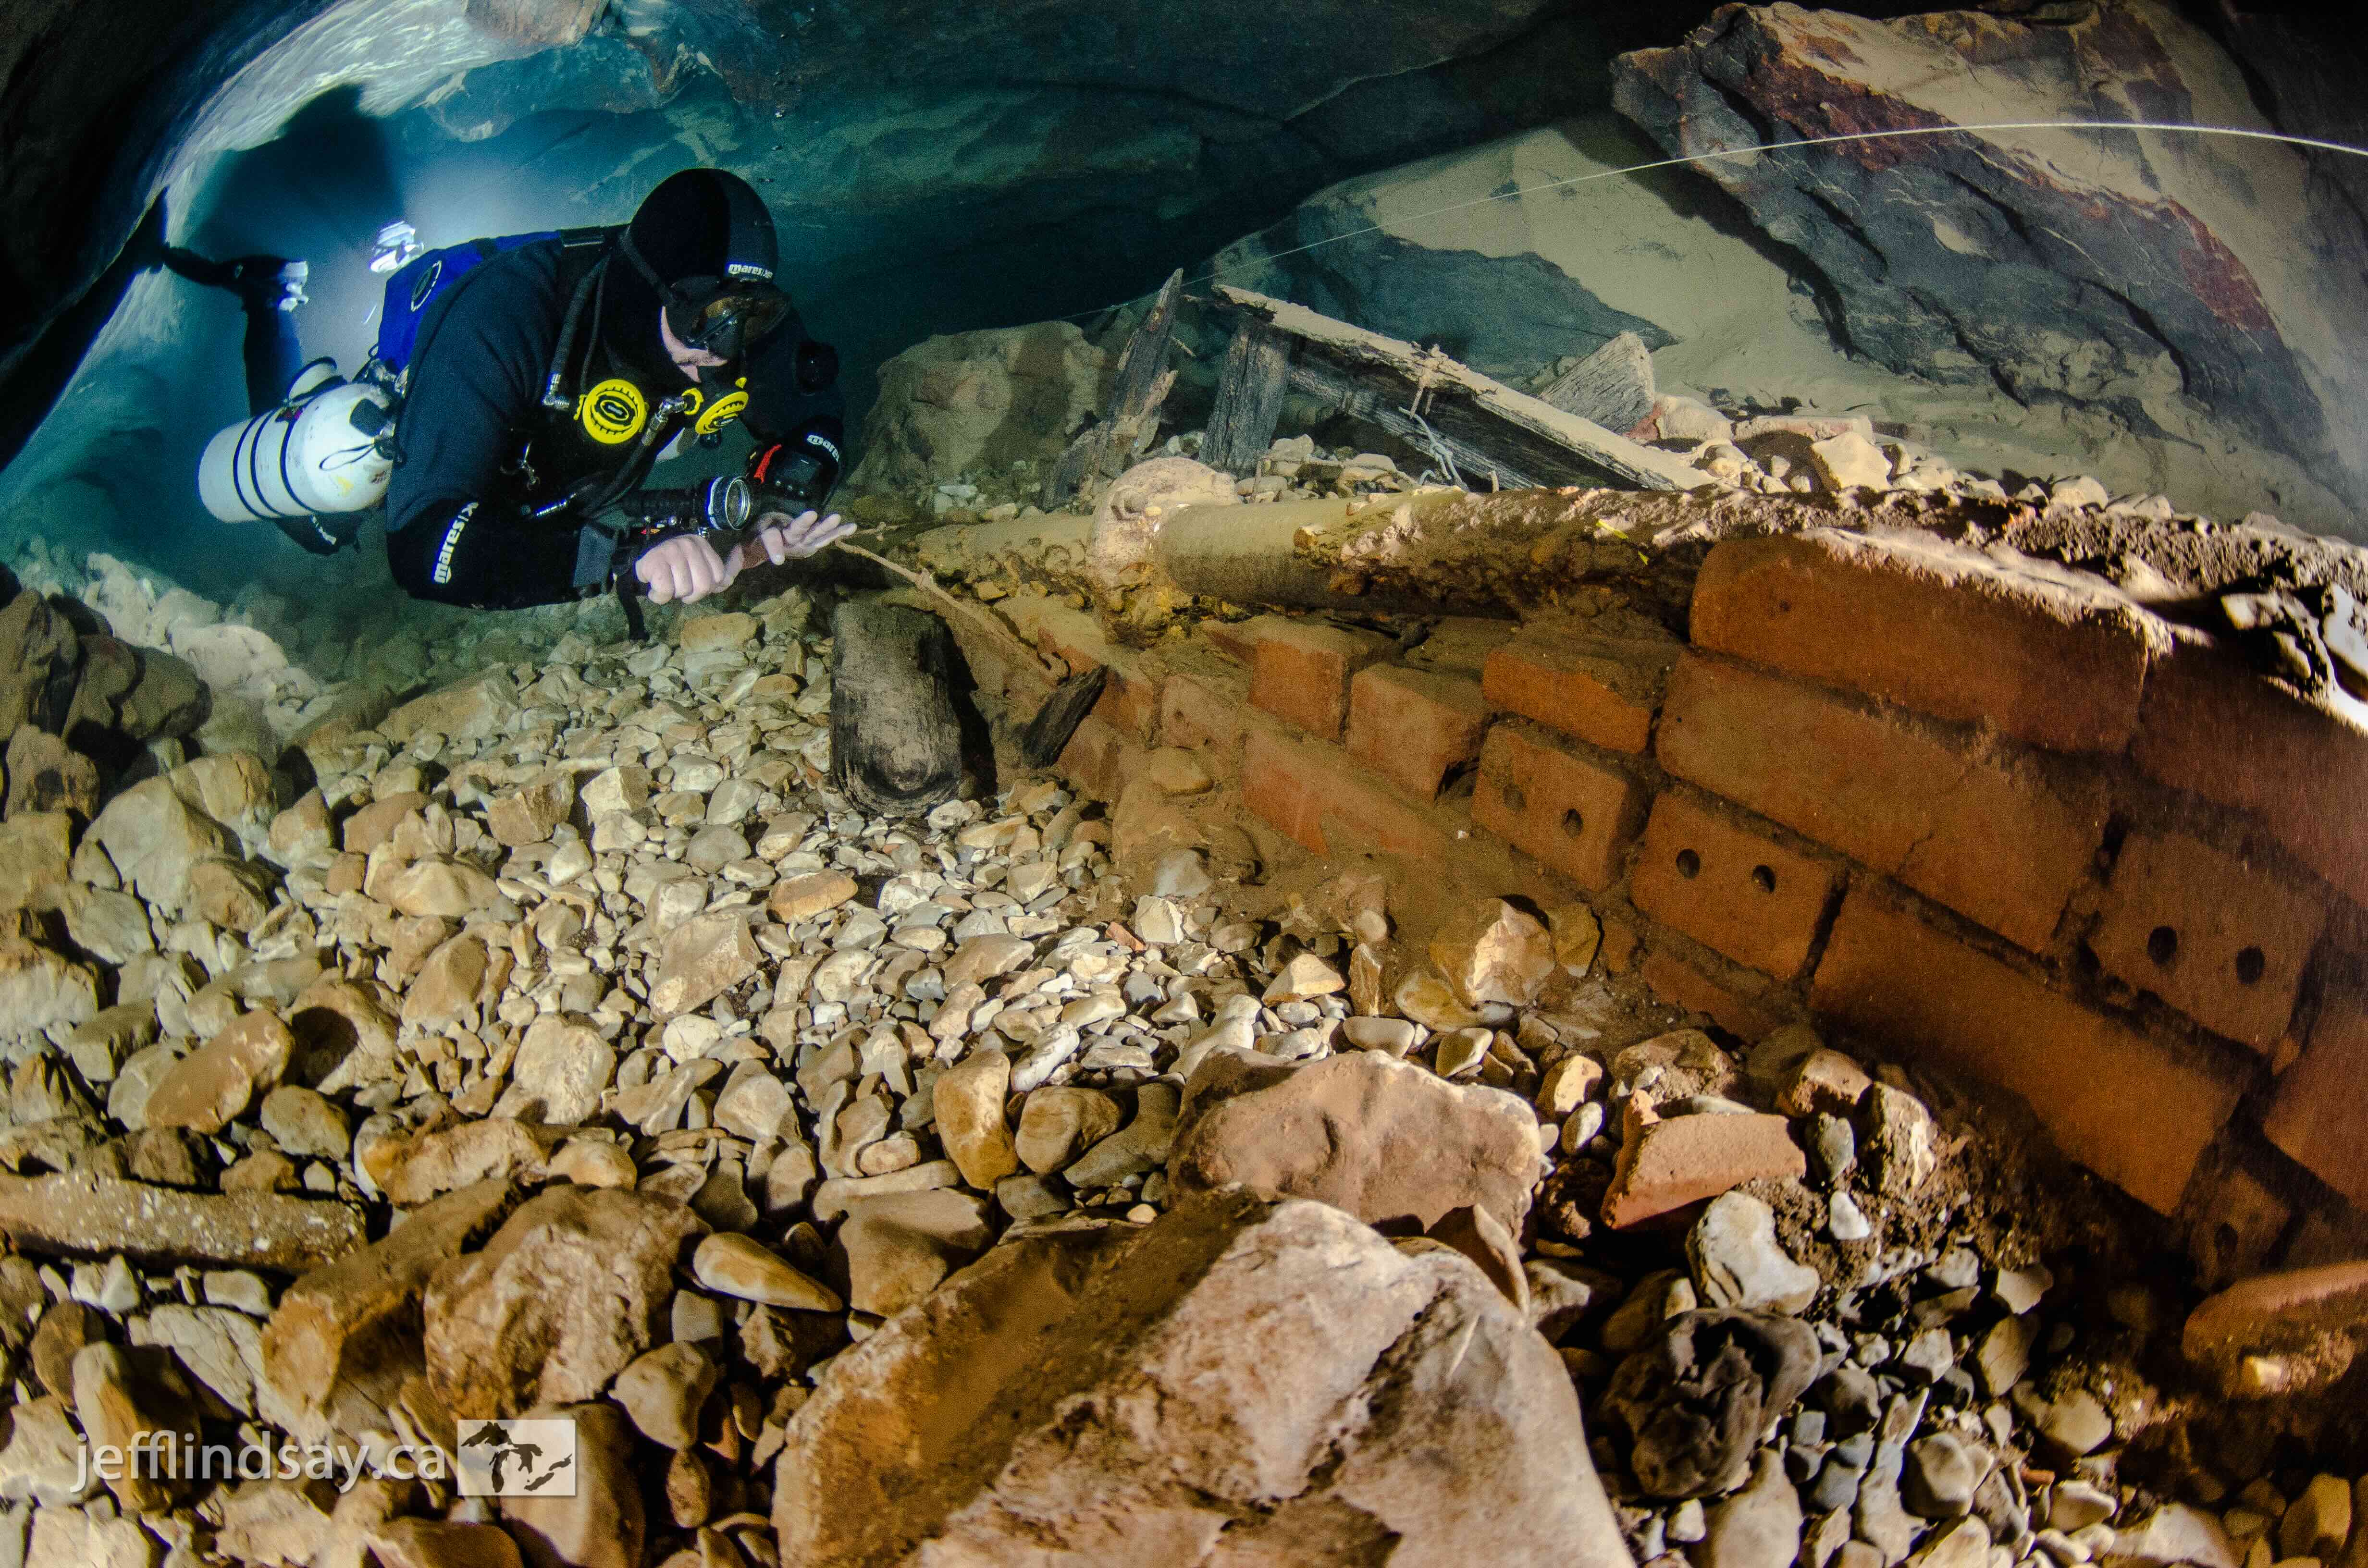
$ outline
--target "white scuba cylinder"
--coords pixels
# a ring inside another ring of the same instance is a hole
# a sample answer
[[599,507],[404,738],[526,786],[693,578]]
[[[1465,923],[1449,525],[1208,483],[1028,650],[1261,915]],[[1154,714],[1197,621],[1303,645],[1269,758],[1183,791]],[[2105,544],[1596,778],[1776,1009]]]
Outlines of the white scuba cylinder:
[[210,441],[199,461],[199,484],[202,504],[216,519],[231,523],[364,510],[384,495],[393,465],[374,442],[389,418],[390,400],[381,389],[313,373],[309,367],[281,407],[222,429]]

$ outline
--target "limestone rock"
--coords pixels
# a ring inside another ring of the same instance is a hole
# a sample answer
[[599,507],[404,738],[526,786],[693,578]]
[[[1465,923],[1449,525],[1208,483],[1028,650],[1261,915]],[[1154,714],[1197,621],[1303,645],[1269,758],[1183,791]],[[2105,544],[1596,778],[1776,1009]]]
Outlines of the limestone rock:
[[525,1418],[564,1418],[575,1422],[577,1444],[576,1483],[573,1495],[512,1495],[499,1499],[500,1515],[529,1568],[642,1568],[646,1525],[632,1426],[614,1404],[601,1403],[539,1407],[519,1413]]
[[1729,1191],[1713,1200],[1687,1233],[1686,1247],[1700,1301],[1711,1308],[1793,1314],[1805,1311],[1822,1283],[1816,1270],[1792,1259],[1777,1240],[1774,1212],[1766,1202],[1747,1193]]
[[437,1267],[423,1298],[427,1375],[433,1392],[458,1416],[505,1416],[538,1403],[572,1403],[597,1396],[613,1375],[660,1336],[674,1288],[672,1274],[689,1240],[706,1228],[687,1207],[632,1190],[566,1188],[549,1190],[517,1209],[482,1250]]
[[1004,1121],[1004,1103],[1011,1074],[1011,1059],[1005,1051],[991,1045],[982,1047],[939,1078],[933,1096],[939,1138],[969,1187],[990,1191],[996,1182],[1019,1168],[1019,1159],[1012,1133]]
[[6,790],[4,811],[6,817],[46,812],[70,812],[87,822],[98,810],[99,778],[96,763],[75,752],[55,735],[28,725],[20,726],[6,744],[5,765]]
[[752,1238],[735,1234],[713,1234],[701,1241],[693,1255],[692,1273],[702,1287],[731,1298],[808,1312],[829,1312],[842,1311],[845,1304],[836,1292],[807,1276]]
[[[1410,1256],[1335,1209],[1233,1193],[1190,1200],[1147,1228],[1057,1231],[1005,1245],[848,1352],[791,1422],[776,1474],[774,1515],[784,1564],[909,1561],[925,1551],[963,1561],[1007,1562],[1048,1555],[1124,1568],[1205,1560],[1222,1531],[1225,1555],[1246,1562],[1460,1561],[1482,1540],[1494,1561],[1628,1564],[1630,1561],[1588,1461],[1577,1399],[1561,1362],[1463,1257],[1437,1246]],[[998,1412],[991,1425],[939,1419],[943,1387],[959,1378],[970,1407]]]
[[1172,1083],[1154,1082],[1142,1085],[1137,1090],[1134,1118],[1124,1128],[1092,1145],[1061,1174],[1073,1187],[1082,1190],[1110,1187],[1163,1165],[1172,1152],[1178,1105],[1178,1090]]
[[72,862],[72,820],[63,812],[29,812],[12,816],[0,825],[0,913],[24,909],[41,911],[59,907],[65,898]]
[[1099,410],[1106,358],[1072,323],[1042,323],[1021,327],[935,336],[905,350],[879,368],[882,394],[867,419],[860,446],[864,455],[850,481],[883,489],[911,488],[972,468],[1000,467],[1028,458],[1046,469],[1060,457],[1067,437]]
[[373,1153],[373,1176],[388,1200],[404,1209],[421,1205],[445,1193],[494,1179],[529,1187],[545,1177],[548,1158],[568,1136],[568,1129],[489,1116],[420,1135],[382,1154]]
[[381,1568],[521,1568],[520,1550],[508,1534],[495,1525],[405,1517],[391,1520],[369,1535],[369,1550]]
[[227,831],[187,804],[165,778],[153,778],[135,784],[110,801],[94,822],[86,837],[102,847],[126,885],[146,902],[176,914],[187,901],[189,874],[199,861],[226,855],[236,846]]
[[575,775],[564,769],[549,769],[524,784],[493,798],[486,805],[486,825],[497,842],[513,846],[541,843],[549,839],[555,829],[568,819],[575,801]]
[[0,733],[13,734],[24,724],[53,733],[62,729],[71,703],[81,657],[80,640],[67,617],[38,593],[18,588],[13,576],[0,582],[0,591],[13,595],[0,609]]
[[278,1017],[268,1012],[249,1012],[171,1068],[150,1094],[144,1112],[148,1127],[181,1127],[205,1135],[215,1132],[244,1113],[257,1096],[269,1093],[287,1071],[294,1052],[294,1036]]
[[[129,1457],[146,1434],[175,1434],[182,1444],[199,1443],[197,1415],[188,1389],[175,1376],[168,1385],[161,1375],[164,1369],[152,1356],[146,1365],[135,1365],[132,1356],[116,1345],[101,1342],[85,1346],[74,1355],[72,1372],[75,1414],[87,1440],[96,1448],[113,1448]],[[120,1474],[107,1483],[125,1509],[155,1512],[168,1507],[180,1488],[170,1477],[150,1474],[127,1461]]]
[[1554,943],[1545,925],[1503,900],[1490,899],[1477,902],[1459,914],[1429,944],[1429,956],[1465,1006],[1476,1007],[1492,1002],[1525,1006],[1533,1001],[1558,967]]
[[1062,1085],[1041,1087],[1030,1093],[1024,1104],[1015,1142],[1016,1155],[1028,1170],[1042,1175],[1051,1174],[1072,1163],[1077,1154],[1118,1130],[1121,1115],[1116,1102],[1098,1089]]
[[768,912],[779,922],[792,926],[841,905],[853,898],[859,888],[854,879],[840,871],[822,871],[786,879],[775,885],[768,899]]
[[516,1203],[516,1195],[506,1181],[491,1181],[448,1195],[417,1210],[381,1241],[305,1275],[286,1291],[263,1334],[264,1377],[279,1399],[293,1410],[317,1415],[329,1411],[339,1390],[381,1405],[393,1403],[404,1377],[425,1371],[419,1305],[434,1270],[494,1232]]
[[714,1361],[695,1344],[677,1341],[639,1355],[618,1374],[609,1395],[645,1437],[667,1449],[681,1450],[697,1442],[700,1412],[715,1384],[720,1371]]
[[380,721],[377,729],[394,742],[408,742],[420,733],[432,733],[456,740],[478,740],[495,733],[516,710],[516,687],[506,671],[494,669],[400,705]]
[[850,1202],[837,1240],[847,1259],[850,1304],[857,1310],[889,1317],[928,1296],[947,1276],[987,1249],[995,1236],[986,1224],[984,1200],[971,1195],[944,1188],[862,1197]]
[[1691,1311],[1667,1319],[1646,1344],[1620,1363],[1603,1397],[1602,1415],[1633,1446],[1629,1459],[1639,1483],[1648,1495],[1664,1498],[1699,1497],[1728,1490],[1744,1480],[1761,1431],[1787,1413],[1818,1371],[1821,1352],[1814,1332],[1795,1319],[1731,1312]]
[[37,1035],[60,1026],[72,1027],[87,1022],[98,1014],[98,979],[92,971],[41,945],[17,936],[0,936],[0,1040]]
[[698,916],[683,923],[664,939],[649,993],[650,1006],[661,1017],[670,1017],[699,1007],[757,972],[759,956],[743,911],[724,910]]
[[511,1081],[493,1108],[494,1115],[537,1120],[554,1126],[579,1126],[590,1121],[599,1111],[601,1095],[614,1077],[616,1052],[594,1029],[560,1015],[538,1017],[526,1032],[512,1065]]
[[1410,1215],[1427,1228],[1453,1208],[1485,1206],[1507,1230],[1519,1233],[1540,1165],[1536,1119],[1527,1105],[1503,1090],[1448,1085],[1419,1065],[1361,1051],[1289,1069],[1260,1065],[1222,1052],[1210,1055],[1188,1084],[1168,1167],[1171,1188],[1180,1195],[1240,1182],[1258,1190],[1326,1201],[1372,1223]]
[[420,860],[388,876],[381,886],[373,882],[372,893],[397,912],[416,917],[436,916],[454,920],[493,909],[504,901],[493,879],[480,869],[460,862],[432,858]]
[[1704,1538],[1696,1557],[1702,1568],[1791,1568],[1800,1552],[1803,1515],[1798,1494],[1784,1471],[1779,1450],[1771,1447],[1759,1452],[1749,1485],[1708,1510]]

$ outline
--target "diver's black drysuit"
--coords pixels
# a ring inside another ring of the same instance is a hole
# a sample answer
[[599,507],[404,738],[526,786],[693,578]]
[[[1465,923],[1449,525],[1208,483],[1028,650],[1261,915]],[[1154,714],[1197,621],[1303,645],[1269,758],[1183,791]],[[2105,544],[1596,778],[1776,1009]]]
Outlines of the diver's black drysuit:
[[759,484],[759,511],[820,504],[840,470],[844,412],[830,350],[807,339],[794,311],[750,347],[743,363],[696,384],[670,361],[659,333],[660,299],[634,270],[614,256],[596,279],[566,365],[567,411],[546,409],[542,400],[577,287],[602,255],[600,240],[571,236],[533,242],[494,256],[450,287],[423,317],[395,440],[399,457],[386,498],[389,561],[396,583],[416,597],[475,608],[513,609],[599,593],[620,567],[617,533],[597,517],[601,480],[649,457],[668,437],[646,439],[665,399],[692,393],[712,415],[746,382],[742,419],[758,443],[751,475],[760,480],[806,455],[804,494],[777,498]]

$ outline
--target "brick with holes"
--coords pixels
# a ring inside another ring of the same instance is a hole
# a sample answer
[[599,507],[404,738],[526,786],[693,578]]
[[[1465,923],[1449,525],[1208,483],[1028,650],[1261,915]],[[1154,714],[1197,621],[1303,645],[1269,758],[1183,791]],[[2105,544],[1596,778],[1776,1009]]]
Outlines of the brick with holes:
[[1838,867],[1780,845],[1766,835],[1736,824],[1673,791],[1665,790],[1655,800],[1632,878],[1630,896],[1638,908],[1729,958],[1787,982],[1804,970],[1840,880]]
[[1669,772],[1876,869],[2030,949],[2046,949],[2070,895],[2087,875],[2104,829],[2110,801],[2102,786],[2079,777],[2054,778],[2033,763],[1937,737],[1815,688],[1691,653],[1675,667],[1656,739],[1658,759]]
[[1349,687],[1351,676],[1389,651],[1390,642],[1378,635],[1322,624],[1286,621],[1266,627],[1254,646],[1251,704],[1325,740],[1339,741],[1349,709]]
[[1436,797],[1447,773],[1477,756],[1488,712],[1478,685],[1467,678],[1400,666],[1373,665],[1358,672],[1351,681],[1347,744],[1350,756],[1426,801]]
[[2200,1054],[2177,1054],[2119,1022],[2049,988],[2040,981],[1932,927],[1861,887],[1847,897],[1815,976],[1810,1002],[1819,1015],[2021,1095],[2064,1152],[2159,1212],[2172,1213],[2200,1157],[2232,1113],[2243,1084]]
[[1648,804],[1645,786],[1623,771],[1543,739],[1516,724],[1500,722],[1490,730],[1483,747],[1473,807],[1476,822],[1589,891],[1603,891],[1619,879],[1624,852]]
[[2169,1004],[2217,1032],[2266,1051],[2283,1034],[2292,1017],[2301,977],[2328,916],[2323,903],[2287,880],[2183,835],[2133,833],[2123,845],[2111,879],[2101,918],[2087,942],[2108,973]]

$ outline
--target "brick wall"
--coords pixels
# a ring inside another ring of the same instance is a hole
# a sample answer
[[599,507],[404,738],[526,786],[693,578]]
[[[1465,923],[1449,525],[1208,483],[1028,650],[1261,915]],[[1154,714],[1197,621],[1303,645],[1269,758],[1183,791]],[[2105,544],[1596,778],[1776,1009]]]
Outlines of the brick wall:
[[[2356,1229],[2368,1191],[2368,735],[2273,686],[2196,633],[2172,628],[2097,580],[1935,542],[1832,531],[1717,544],[1695,581],[1689,643],[1589,637],[1580,622],[1524,629],[1463,668],[1412,668],[1383,639],[1273,615],[1135,653],[1110,648],[1081,612],[1016,616],[1050,651],[1120,661],[1124,675],[1063,763],[1086,789],[1112,796],[1156,744],[1198,747],[1270,827],[1318,854],[1374,847],[1451,879],[1482,876],[1472,845],[1500,839],[1548,883],[1596,904],[1630,969],[1665,997],[1748,1040],[1801,1017],[2019,1095],[2066,1152],[2151,1208],[2181,1220],[2217,1269],[2279,1263],[2278,1238]],[[2232,1212],[2245,1214],[2243,1257],[2226,1258]]]

